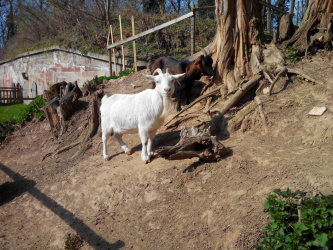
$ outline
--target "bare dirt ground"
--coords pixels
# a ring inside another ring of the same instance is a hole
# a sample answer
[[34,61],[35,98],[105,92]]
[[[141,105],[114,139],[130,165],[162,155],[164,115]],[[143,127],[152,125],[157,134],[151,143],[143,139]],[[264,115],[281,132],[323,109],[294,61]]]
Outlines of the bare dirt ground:
[[[261,97],[269,131],[266,135],[259,120],[249,119],[246,125],[234,133],[222,133],[221,142],[231,149],[231,153],[218,163],[204,162],[193,159],[173,161],[155,157],[151,163],[145,164],[140,160],[141,147],[138,135],[126,135],[123,140],[134,149],[134,154],[129,156],[123,153],[118,144],[111,138],[109,145],[111,160],[107,162],[102,158],[102,143],[99,133],[92,139],[91,146],[83,155],[75,156],[81,145],[62,152],[56,153],[60,149],[78,140],[86,127],[89,111],[85,106],[73,115],[68,125],[68,132],[57,138],[52,135],[47,121],[29,123],[21,129],[15,131],[6,141],[0,150],[0,249],[64,249],[67,233],[77,234],[84,240],[83,249],[251,249],[268,219],[268,215],[263,211],[265,198],[277,188],[307,191],[312,194],[333,194],[333,165],[332,161],[333,145],[333,65],[332,54],[317,54],[312,60],[304,60],[288,67],[299,68],[317,80],[323,81],[324,85],[312,83],[294,75],[285,82],[278,82],[271,97]],[[142,88],[135,89],[129,84],[142,81],[149,83],[140,73],[112,81],[105,89],[106,94],[140,92]],[[325,106],[328,110],[321,116],[308,116],[309,111],[316,106]],[[163,127],[159,131],[159,135],[167,133]],[[87,97],[82,99],[83,104],[88,101]],[[161,144],[169,142],[159,140]]]

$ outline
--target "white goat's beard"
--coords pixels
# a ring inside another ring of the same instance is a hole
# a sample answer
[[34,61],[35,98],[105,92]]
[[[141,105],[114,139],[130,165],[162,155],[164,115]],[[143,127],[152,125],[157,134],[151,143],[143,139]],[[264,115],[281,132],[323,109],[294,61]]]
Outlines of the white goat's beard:
[[171,97],[167,97],[163,96],[162,99],[163,97],[163,110],[161,116],[162,117],[164,118],[170,114],[173,108],[173,103]]

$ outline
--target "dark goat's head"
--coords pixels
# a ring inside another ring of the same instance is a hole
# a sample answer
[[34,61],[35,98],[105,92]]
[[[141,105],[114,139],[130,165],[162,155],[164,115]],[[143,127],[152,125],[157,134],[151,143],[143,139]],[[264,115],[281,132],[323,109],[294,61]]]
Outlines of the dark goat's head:
[[196,72],[200,72],[200,75],[205,75],[212,76],[213,74],[213,66],[212,68],[213,61],[210,55],[202,55],[198,57],[193,64],[189,65],[186,69],[186,74],[189,75],[195,74]]

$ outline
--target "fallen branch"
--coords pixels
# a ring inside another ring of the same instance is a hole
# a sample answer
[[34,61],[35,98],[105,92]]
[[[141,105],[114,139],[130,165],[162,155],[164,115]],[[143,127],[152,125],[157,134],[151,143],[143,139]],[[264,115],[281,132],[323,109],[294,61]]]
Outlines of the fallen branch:
[[242,109],[238,112],[237,113],[228,123],[228,129],[229,133],[231,133],[237,130],[240,126],[245,117],[249,114],[257,107],[257,103],[255,102],[251,102],[251,103]]
[[262,103],[259,97],[257,96],[254,98],[256,102],[257,103],[259,108],[259,112],[261,117],[264,128],[264,134],[267,134],[268,133],[268,129],[265,115],[262,108]]
[[322,81],[316,80],[309,76],[305,74],[305,73],[295,69],[288,69],[287,73],[293,74],[297,74],[310,81],[316,83],[323,85],[325,84]]
[[219,111],[220,115],[223,115],[240,100],[244,95],[258,84],[258,83],[262,78],[262,76],[260,75],[256,75],[246,83],[238,89],[234,95],[225,103],[224,107],[220,110]]
[[75,142],[77,143],[74,143],[70,145],[64,147],[55,152],[55,154],[59,154],[65,151],[69,150],[74,147],[80,144],[80,142]]
[[217,88],[204,95],[200,97],[199,97],[188,105],[186,106],[178,113],[167,122],[164,126],[166,126],[173,120],[188,109],[190,108],[199,102],[220,92],[220,89],[224,86],[221,86]]
[[271,93],[275,84],[279,78],[283,73],[287,72],[287,68],[284,67],[282,68],[281,69],[271,84],[271,85],[269,89],[269,96],[271,96]]

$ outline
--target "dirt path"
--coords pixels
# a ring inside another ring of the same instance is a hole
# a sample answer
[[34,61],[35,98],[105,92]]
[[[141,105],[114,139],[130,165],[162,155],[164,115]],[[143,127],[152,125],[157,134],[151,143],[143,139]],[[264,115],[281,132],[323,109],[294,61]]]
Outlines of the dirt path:
[[[263,107],[267,118],[269,134],[264,135],[260,120],[249,121],[247,125],[221,142],[232,150],[231,154],[218,163],[207,163],[196,160],[169,161],[158,157],[146,165],[140,159],[141,146],[137,135],[128,135],[123,138],[134,151],[132,156],[125,155],[112,138],[109,144],[112,159],[106,163],[102,158],[102,144],[99,135],[93,138],[92,147],[83,155],[75,159],[71,158],[79,148],[73,148],[58,155],[53,153],[67,143],[76,141],[86,125],[85,110],[72,116],[72,124],[76,129],[58,139],[52,137],[47,122],[32,123],[14,132],[9,141],[0,151],[0,249],[63,249],[67,233],[78,234],[84,241],[83,249],[250,249],[268,218],[263,209],[265,199],[275,188],[298,190],[319,194],[333,194],[333,170],[332,166],[333,138],[333,63],[328,57],[318,55],[310,62],[302,62],[294,66],[306,71],[314,78],[326,82],[324,86],[316,85],[294,76],[286,84],[278,83],[271,98],[263,99]],[[136,91],[129,85],[134,81],[142,81],[141,75],[132,74],[104,91],[126,93]],[[324,106],[328,109],[322,116],[316,117],[307,115],[314,106]]]

